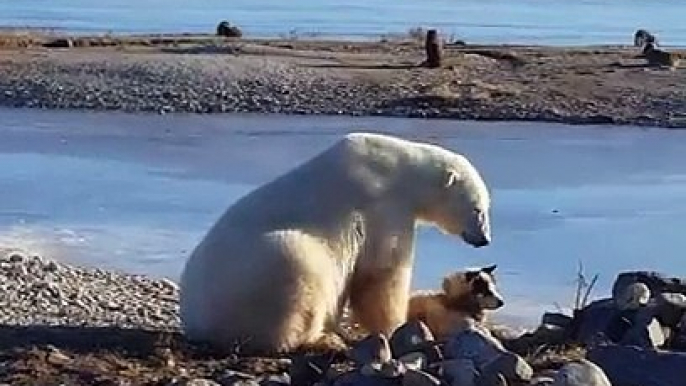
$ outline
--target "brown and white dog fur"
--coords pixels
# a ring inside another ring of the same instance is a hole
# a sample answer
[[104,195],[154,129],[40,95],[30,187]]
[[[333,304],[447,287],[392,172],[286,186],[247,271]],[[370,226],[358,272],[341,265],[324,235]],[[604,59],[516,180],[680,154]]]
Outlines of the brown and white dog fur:
[[498,309],[503,306],[504,302],[495,285],[495,278],[493,273],[497,266],[493,265],[483,268],[454,273],[444,277],[441,291],[419,291],[411,296],[408,308],[408,320],[419,320],[425,323],[439,340],[447,338],[451,333],[464,328],[472,321],[482,324],[485,318],[485,311]]
[[666,67],[672,69],[674,69],[679,66],[681,59],[681,55],[678,53],[664,51],[659,49],[655,48],[654,44],[649,43],[645,45],[642,53],[644,58],[647,60],[649,66],[654,67]]

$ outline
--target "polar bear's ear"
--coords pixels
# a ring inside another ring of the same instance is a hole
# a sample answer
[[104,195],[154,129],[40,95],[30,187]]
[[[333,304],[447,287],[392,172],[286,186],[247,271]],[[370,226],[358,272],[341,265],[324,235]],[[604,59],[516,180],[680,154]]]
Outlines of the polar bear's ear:
[[452,169],[450,169],[446,171],[445,170],[443,179],[444,187],[448,188],[455,184],[460,178],[460,174],[456,171]]

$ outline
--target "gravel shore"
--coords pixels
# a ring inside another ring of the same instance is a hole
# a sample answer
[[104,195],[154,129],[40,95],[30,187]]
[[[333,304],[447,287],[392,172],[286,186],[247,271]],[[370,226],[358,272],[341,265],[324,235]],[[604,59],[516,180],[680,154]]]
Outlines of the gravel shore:
[[0,40],[0,106],[23,107],[202,113],[233,112],[370,115],[465,119],[550,121],[570,123],[629,124],[670,127],[686,127],[686,70],[648,69],[635,48],[609,47],[573,48],[447,46],[444,68],[436,69],[418,67],[423,59],[423,48],[417,41],[357,42],[324,42],[296,40],[225,40],[206,37],[199,38],[143,40],[71,41],[72,48],[47,48],[40,45],[40,39],[18,44]]
[[79,269],[37,256],[28,256],[18,251],[6,255],[0,262],[0,323],[16,325],[36,325],[86,326],[97,327],[110,326],[165,329],[177,330],[179,325],[177,284],[169,280],[155,280],[142,276],[129,276],[99,269]]
[[167,280],[155,280],[144,277],[101,270],[80,268],[16,251],[0,250],[0,304],[0,383],[15,385],[188,385],[192,379],[214,379],[218,381],[235,375],[235,371],[257,375],[278,375],[286,371],[289,363],[288,358],[253,358],[214,352],[187,344],[179,333],[178,292],[176,284]]

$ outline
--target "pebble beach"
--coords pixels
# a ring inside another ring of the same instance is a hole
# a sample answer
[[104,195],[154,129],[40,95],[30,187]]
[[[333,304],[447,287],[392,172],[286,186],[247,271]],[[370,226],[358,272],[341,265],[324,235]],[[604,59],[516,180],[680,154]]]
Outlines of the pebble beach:
[[285,358],[253,358],[214,352],[186,343],[180,333],[178,310],[178,289],[175,283],[166,279],[155,280],[142,276],[69,265],[23,251],[5,249],[0,252],[0,305],[0,356],[3,364],[0,368],[0,383],[15,385],[188,385],[213,379],[221,381],[242,373],[257,376],[279,375],[286,371],[290,362]]
[[446,44],[444,64],[439,70],[420,67],[425,53],[420,39],[408,37],[375,42],[315,41],[292,39],[268,40],[217,38],[210,36],[182,36],[122,38],[74,38],[66,41],[64,48],[45,47],[51,39],[41,35],[26,37],[12,35],[0,40],[0,106],[169,113],[174,112],[203,113],[240,112],[298,114],[359,115],[460,119],[545,121],[578,124],[627,124],[678,128],[686,126],[686,70],[680,69],[648,68],[635,47],[592,47],[566,48],[523,46],[478,46]]

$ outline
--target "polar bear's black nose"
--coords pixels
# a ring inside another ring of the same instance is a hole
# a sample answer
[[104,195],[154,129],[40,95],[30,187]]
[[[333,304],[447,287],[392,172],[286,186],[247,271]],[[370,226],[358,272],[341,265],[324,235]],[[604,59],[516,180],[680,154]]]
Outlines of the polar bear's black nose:
[[473,246],[478,248],[479,247],[484,247],[489,245],[490,243],[490,242],[487,238],[483,237],[479,239],[472,243]]
[[486,246],[490,244],[490,239],[484,235],[475,235],[467,232],[463,232],[461,236],[462,236],[463,240],[469,244],[477,248]]

